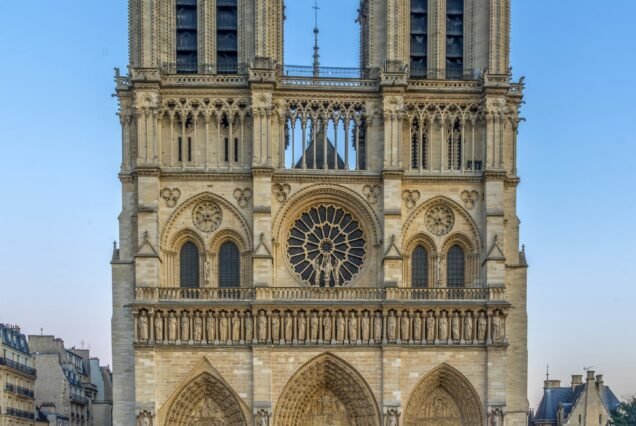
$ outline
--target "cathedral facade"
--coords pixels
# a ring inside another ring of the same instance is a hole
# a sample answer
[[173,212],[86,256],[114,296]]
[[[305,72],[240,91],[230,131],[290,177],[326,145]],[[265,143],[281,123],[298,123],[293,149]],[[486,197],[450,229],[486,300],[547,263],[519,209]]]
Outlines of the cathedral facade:
[[313,67],[289,66],[283,58],[284,24],[284,0],[129,0],[129,74],[115,73],[122,135],[120,241],[113,254],[113,319],[114,425],[516,425],[527,425],[527,332],[525,255],[519,248],[519,221],[516,214],[516,142],[523,83],[512,81],[509,62],[510,0],[362,0],[351,6],[359,10],[360,66],[354,69],[320,67],[317,48]]

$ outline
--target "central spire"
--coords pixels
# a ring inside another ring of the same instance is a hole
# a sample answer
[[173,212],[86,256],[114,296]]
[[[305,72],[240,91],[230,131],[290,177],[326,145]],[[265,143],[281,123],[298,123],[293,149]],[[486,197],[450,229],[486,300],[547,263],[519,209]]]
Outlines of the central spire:
[[313,6],[315,17],[315,25],[313,30],[315,39],[314,47],[313,62],[313,74],[314,78],[318,78],[320,73],[319,69],[320,65],[319,58],[320,57],[319,53],[318,36],[319,32],[318,25],[318,11],[319,9],[318,4],[318,0],[315,0],[315,5]]

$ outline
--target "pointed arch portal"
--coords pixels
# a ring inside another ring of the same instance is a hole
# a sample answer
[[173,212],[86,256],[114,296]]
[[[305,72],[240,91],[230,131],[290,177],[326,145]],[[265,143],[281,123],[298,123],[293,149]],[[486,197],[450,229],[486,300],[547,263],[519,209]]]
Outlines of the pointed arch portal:
[[310,361],[293,375],[283,390],[279,398],[275,413],[275,426],[320,426],[324,425],[339,426],[375,426],[380,424],[380,416],[374,396],[362,376],[343,360],[330,354],[324,354]]
[[404,426],[434,425],[439,426],[481,426],[483,415],[479,396],[470,381],[457,370],[449,365],[443,364],[425,376],[415,387],[409,399],[404,415]]

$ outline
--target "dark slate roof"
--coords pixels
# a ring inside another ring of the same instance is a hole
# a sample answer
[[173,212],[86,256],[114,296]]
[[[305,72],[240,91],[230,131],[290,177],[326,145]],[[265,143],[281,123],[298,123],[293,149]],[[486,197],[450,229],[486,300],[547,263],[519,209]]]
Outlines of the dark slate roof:
[[[533,418],[534,422],[548,422],[557,424],[557,414],[560,406],[562,406],[567,417],[584,390],[587,383],[583,383],[575,386],[574,388],[570,387],[548,388],[544,390],[544,394],[537,410]],[[602,385],[600,392],[601,398],[606,407],[611,412],[621,403],[608,386]]]
[[26,354],[30,354],[30,353],[26,336],[20,332],[19,328],[3,324],[0,324],[0,339],[4,345],[6,345],[14,349],[22,352]]

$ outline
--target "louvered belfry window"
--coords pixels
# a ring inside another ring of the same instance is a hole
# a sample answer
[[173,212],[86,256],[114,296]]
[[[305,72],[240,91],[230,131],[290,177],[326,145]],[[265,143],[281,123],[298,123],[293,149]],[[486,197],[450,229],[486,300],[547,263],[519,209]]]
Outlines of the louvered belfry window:
[[176,0],[176,69],[177,73],[197,73],[198,69],[198,37],[197,0]]

